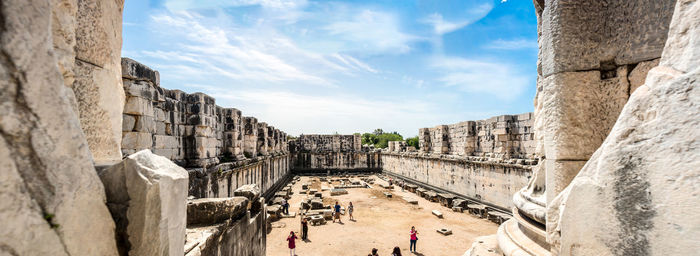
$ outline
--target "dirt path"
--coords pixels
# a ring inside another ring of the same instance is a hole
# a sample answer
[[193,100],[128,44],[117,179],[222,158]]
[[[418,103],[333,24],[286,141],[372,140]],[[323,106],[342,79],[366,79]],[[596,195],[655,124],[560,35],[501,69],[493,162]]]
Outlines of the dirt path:
[[[309,227],[309,241],[297,240],[296,254],[300,256],[314,255],[368,255],[373,247],[379,249],[379,255],[389,255],[394,246],[400,246],[403,255],[412,255],[409,251],[409,231],[412,225],[419,231],[418,255],[462,255],[478,236],[494,234],[498,226],[492,222],[474,217],[466,213],[458,213],[407,192],[401,192],[400,187],[391,192],[394,198],[386,198],[382,192],[387,191],[375,185],[373,189],[359,188],[348,189],[349,195],[334,196],[333,200],[337,199],[344,208],[350,202],[354,203],[356,221],[349,221],[347,215],[341,216],[343,224],[329,222],[325,225]],[[274,223],[273,228],[267,239],[267,256],[289,255],[286,238],[290,231],[300,232],[299,216],[295,218],[285,218]],[[293,187],[294,194],[290,200],[290,211],[298,212],[299,203],[306,195],[298,194],[302,185],[309,177],[302,177],[302,181],[296,183]],[[410,205],[400,198],[402,194],[418,199],[418,205]],[[440,228],[450,228],[454,235],[444,236],[435,231]],[[435,209],[440,211],[444,214],[444,219],[439,219],[430,212]],[[323,191],[324,197],[330,197],[330,191]]]

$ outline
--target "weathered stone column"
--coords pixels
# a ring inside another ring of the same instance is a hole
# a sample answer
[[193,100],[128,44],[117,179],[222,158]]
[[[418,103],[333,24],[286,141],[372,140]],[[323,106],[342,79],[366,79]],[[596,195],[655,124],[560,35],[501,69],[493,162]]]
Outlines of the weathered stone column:
[[75,80],[71,87],[75,93],[82,129],[86,136],[90,150],[96,164],[110,164],[121,160],[121,139],[122,113],[125,100],[121,75],[122,15],[124,0],[101,1],[97,0],[79,0],[77,5],[75,39],[75,64],[74,68]]
[[426,153],[432,152],[431,151],[431,147],[430,132],[429,128],[420,128],[418,133],[419,139],[419,143],[420,151]]
[[257,150],[258,154],[264,155],[268,155],[268,127],[267,123],[263,122],[261,122],[257,124]]
[[244,148],[243,146],[244,153],[247,158],[253,158],[257,157],[257,153],[258,131],[257,127],[258,127],[257,119],[253,117],[244,117]]
[[229,154],[235,159],[244,159],[242,148],[243,138],[242,132],[242,128],[241,111],[237,109],[233,108],[227,108],[223,110],[224,114],[224,140],[223,138],[225,151]]
[[[657,63],[666,38],[667,26],[674,1],[644,1],[640,2],[616,1],[534,0],[538,21],[538,38],[539,48],[537,93],[535,101],[535,139],[538,143],[536,156],[541,159],[528,186],[514,196],[514,219],[502,225],[499,231],[499,246],[509,255],[523,250],[530,254],[545,253],[543,249],[550,249],[554,254],[560,253],[558,243],[551,234],[557,227],[545,210],[552,202],[570,183],[607,137],[632,92],[639,86],[649,69]],[[542,241],[546,233],[539,227],[546,223],[547,241]],[[522,247],[526,242],[517,239],[533,241],[532,246]]]
[[634,92],[608,136],[568,187],[549,204],[547,215],[548,239],[557,252],[563,255],[696,255],[700,249],[700,245],[695,238],[700,236],[700,221],[699,217],[700,185],[700,128],[700,104],[700,45],[700,2],[693,0],[679,0],[675,7],[668,35],[659,65],[649,71],[645,83]]

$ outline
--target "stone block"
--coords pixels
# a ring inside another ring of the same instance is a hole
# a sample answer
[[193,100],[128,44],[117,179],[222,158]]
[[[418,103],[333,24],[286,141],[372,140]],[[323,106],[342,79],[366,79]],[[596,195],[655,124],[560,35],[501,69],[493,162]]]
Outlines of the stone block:
[[126,104],[125,102],[123,113],[127,114],[143,116],[153,116],[154,114],[153,104],[151,100],[145,98],[133,96],[126,97]]
[[161,135],[155,135],[153,136],[154,144],[154,148],[157,149],[174,149],[178,148],[178,142],[177,138],[173,136]]
[[348,194],[348,191],[344,189],[333,189],[332,191],[331,189],[331,193],[330,191],[331,196],[343,195]]
[[234,196],[240,196],[248,198],[249,201],[254,201],[258,199],[260,195],[261,192],[259,186],[256,184],[247,184],[237,188],[234,192]]
[[160,85],[159,77],[159,73],[149,68],[149,67],[129,58],[121,58],[121,69],[122,77],[127,78],[133,80],[142,80],[149,81],[156,85]]
[[452,234],[452,230],[450,229],[444,228],[440,228],[442,229],[437,229],[436,231],[441,234],[445,236],[450,235]]
[[[127,241],[130,245],[129,255],[182,255],[187,217],[187,211],[186,202],[188,190],[188,172],[166,158],[152,154],[149,150],[142,150],[125,158],[121,163],[112,166],[100,172],[99,175],[104,185],[107,197],[107,204],[117,225],[117,234],[122,238],[117,241]],[[124,244],[120,244],[120,248],[126,248]]]
[[149,149],[153,146],[152,137],[151,133],[129,132],[124,132],[122,138],[122,148],[129,149]]
[[674,1],[647,1],[641,2],[619,1],[588,1],[566,0],[547,0],[540,18],[539,58],[541,73],[545,77],[561,72],[600,69],[607,61],[613,65],[633,64],[643,61],[660,57],[668,34],[668,27],[673,11]]
[[173,149],[167,148],[169,149],[152,149],[153,153],[157,155],[162,156],[164,157],[172,160],[175,157]]
[[122,132],[129,132],[133,130],[136,122],[136,117],[131,115],[128,115],[124,114],[122,120]]
[[166,135],[166,124],[163,122],[155,122],[155,134],[162,135]]
[[454,206],[453,208],[452,206],[452,210],[455,212],[461,212],[459,213],[463,212],[463,208],[458,206]]
[[566,72],[553,75],[539,81],[543,89],[537,99],[544,105],[536,117],[542,121],[537,123],[543,127],[535,128],[544,134],[544,148],[547,159],[587,160],[600,145],[609,132],[628,98],[628,86],[626,78],[626,67],[617,69],[617,77],[601,80],[600,71],[572,72]]
[[223,222],[223,221],[241,216],[247,212],[248,199],[243,197],[232,197],[228,198],[205,198],[188,200],[187,205],[187,225],[210,225]]
[[443,218],[443,214],[440,211],[436,210],[432,210],[431,213],[437,217],[439,218]]
[[156,123],[153,118],[154,117],[148,116],[136,116],[136,122],[133,130],[137,132],[152,133],[156,133]]

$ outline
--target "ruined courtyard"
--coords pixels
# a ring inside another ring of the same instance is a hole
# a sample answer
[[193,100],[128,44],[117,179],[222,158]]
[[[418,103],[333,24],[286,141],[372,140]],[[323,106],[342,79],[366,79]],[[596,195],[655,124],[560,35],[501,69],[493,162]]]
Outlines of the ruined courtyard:
[[[306,193],[300,194],[303,184],[310,184],[311,188],[322,193],[324,205],[332,206],[337,201],[346,209],[350,201],[355,207],[354,216],[355,221],[351,221],[346,210],[341,217],[343,224],[333,223],[330,218],[318,225],[309,224],[309,241],[298,240],[297,255],[364,255],[376,247],[381,255],[388,255],[395,246],[399,246],[404,254],[409,255],[409,229],[414,225],[419,232],[418,252],[424,255],[458,255],[464,252],[478,237],[496,232],[498,224],[471,214],[467,211],[455,211],[436,202],[432,202],[406,190],[402,191],[399,184],[389,190],[387,182],[372,174],[360,176],[354,175],[346,175],[347,184],[354,180],[359,184],[367,185],[371,187],[346,188],[347,194],[330,196],[334,186],[339,186],[341,182],[322,182],[341,179],[341,176],[303,176],[291,186],[290,213],[296,213],[295,217],[283,217],[271,225],[272,231],[268,234],[267,253],[271,255],[283,255],[288,252],[286,239],[290,231],[300,232],[300,218],[313,215],[301,209],[301,202],[310,195]],[[436,230],[445,228],[453,232],[449,235],[440,234]],[[433,209],[439,211],[444,217],[438,217],[432,214]],[[361,178],[377,181],[372,184],[364,183]],[[390,193],[390,198],[385,193]]]
[[[697,255],[700,250],[700,93],[700,0],[623,1],[535,0],[531,2],[537,22],[537,59],[532,112],[498,113],[475,120],[466,118],[438,123],[420,123],[412,146],[408,140],[391,140],[381,147],[363,141],[362,133],[289,134],[272,118],[260,118],[255,112],[222,103],[226,97],[240,96],[237,91],[215,95],[172,88],[168,80],[181,74],[163,74],[136,56],[122,56],[123,0],[4,0],[0,4],[0,196],[0,255],[117,256],[135,255],[237,256],[290,255],[285,237],[292,231],[299,232],[301,217],[318,224],[310,226],[308,242],[297,240],[296,255],[367,255],[373,247],[386,256],[397,245],[408,256],[410,226],[418,229],[417,255],[511,256],[606,255]],[[356,221],[343,214],[341,225],[329,219],[330,208],[336,200],[345,208],[353,201]],[[281,213],[281,203],[288,198],[290,215]],[[274,92],[268,91],[255,100],[268,99]]]

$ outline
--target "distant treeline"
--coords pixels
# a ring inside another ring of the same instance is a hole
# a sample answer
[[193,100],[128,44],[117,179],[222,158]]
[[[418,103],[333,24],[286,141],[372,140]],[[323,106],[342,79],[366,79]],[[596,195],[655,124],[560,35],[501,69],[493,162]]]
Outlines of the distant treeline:
[[[375,148],[384,148],[388,147],[388,141],[402,141],[404,140],[402,135],[395,131],[394,132],[386,133],[381,129],[376,129],[371,133],[365,133],[361,135],[362,139],[362,144],[365,145],[367,144],[374,145]],[[410,137],[405,140],[408,146],[414,146],[417,150],[419,147],[418,136],[414,137]]]

